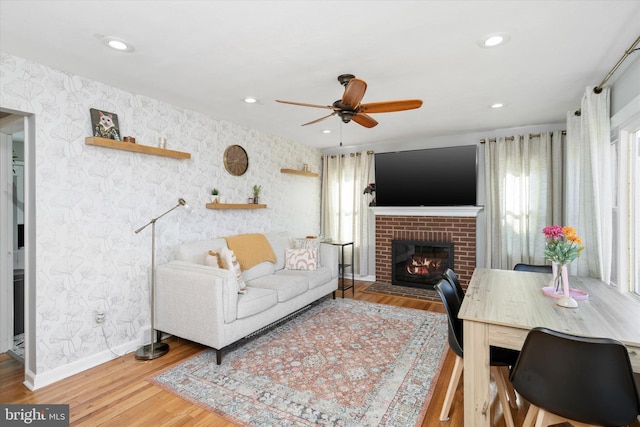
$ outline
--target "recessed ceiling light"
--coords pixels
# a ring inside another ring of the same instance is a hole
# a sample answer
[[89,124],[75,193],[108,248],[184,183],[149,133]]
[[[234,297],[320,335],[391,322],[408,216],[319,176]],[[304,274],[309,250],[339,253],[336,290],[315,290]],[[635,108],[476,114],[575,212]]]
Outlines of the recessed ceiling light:
[[490,108],[495,109],[499,109],[504,107],[504,104],[502,103],[495,103],[491,105]]
[[326,134],[330,134],[331,132],[332,131],[328,129],[324,129],[323,131],[322,129],[322,133]]
[[256,103],[257,101],[257,99],[253,97],[246,97],[244,100],[245,103],[250,103],[248,104]]
[[104,37],[100,40],[107,46],[115,50],[126,52],[131,52],[135,49],[125,41],[121,39],[113,37]]
[[486,36],[477,43],[482,47],[487,48],[495,47],[501,45],[505,43],[509,40],[509,35],[505,33],[495,33]]

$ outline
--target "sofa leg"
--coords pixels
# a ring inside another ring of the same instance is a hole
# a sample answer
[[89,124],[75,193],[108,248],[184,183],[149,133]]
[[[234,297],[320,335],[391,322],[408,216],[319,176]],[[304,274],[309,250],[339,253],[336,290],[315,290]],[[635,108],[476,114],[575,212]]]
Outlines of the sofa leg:
[[336,291],[333,291],[332,294],[333,299],[336,299]]
[[216,352],[216,364],[219,365],[221,364],[222,356],[222,350],[216,349],[215,348]]
[[156,330],[156,342],[158,343],[162,341],[162,331]]

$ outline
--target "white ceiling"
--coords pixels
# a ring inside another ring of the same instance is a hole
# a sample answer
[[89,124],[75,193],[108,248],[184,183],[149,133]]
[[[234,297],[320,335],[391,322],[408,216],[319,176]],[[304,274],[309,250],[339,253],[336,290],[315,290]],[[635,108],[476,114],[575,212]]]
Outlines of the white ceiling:
[[[567,112],[578,108],[585,87],[598,84],[634,41],[640,29],[640,1],[167,1],[24,1],[0,0],[0,50],[182,107],[319,148],[334,148],[341,142],[351,146],[532,125],[563,123]],[[325,116],[330,111],[275,103],[276,99],[328,105],[341,97],[344,88],[337,82],[338,74],[352,73],[369,83],[362,103],[419,97],[425,104],[418,110],[371,115],[381,124],[368,130],[353,122],[342,126],[337,116],[307,127],[300,124]],[[102,36],[116,36],[133,44],[135,51],[126,53],[110,50],[99,41]],[[504,46],[490,49],[478,47],[478,40],[495,32],[509,33],[510,39]],[[259,102],[250,106],[242,101],[245,96],[257,97]],[[495,111],[488,107],[498,101],[507,106]]]

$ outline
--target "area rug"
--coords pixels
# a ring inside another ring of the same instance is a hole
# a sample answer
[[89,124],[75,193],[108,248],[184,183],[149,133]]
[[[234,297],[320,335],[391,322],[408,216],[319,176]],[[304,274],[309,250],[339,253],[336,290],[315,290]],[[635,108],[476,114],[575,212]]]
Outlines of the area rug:
[[374,282],[374,283],[361,290],[364,292],[406,297],[420,299],[438,302],[441,302],[438,292],[432,289],[426,289],[403,286]]
[[282,324],[257,336],[242,341],[224,354],[221,366],[215,364],[215,350],[206,350],[150,379],[156,385],[241,426],[420,426],[446,355],[447,341],[447,322],[443,314],[347,299],[326,299]]

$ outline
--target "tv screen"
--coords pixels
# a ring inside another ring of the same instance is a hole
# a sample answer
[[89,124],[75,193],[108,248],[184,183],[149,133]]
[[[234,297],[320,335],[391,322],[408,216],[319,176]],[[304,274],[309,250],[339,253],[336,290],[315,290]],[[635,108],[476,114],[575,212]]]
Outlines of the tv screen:
[[375,154],[375,182],[376,186],[375,197],[377,206],[467,206],[476,205],[477,145],[449,147]]

